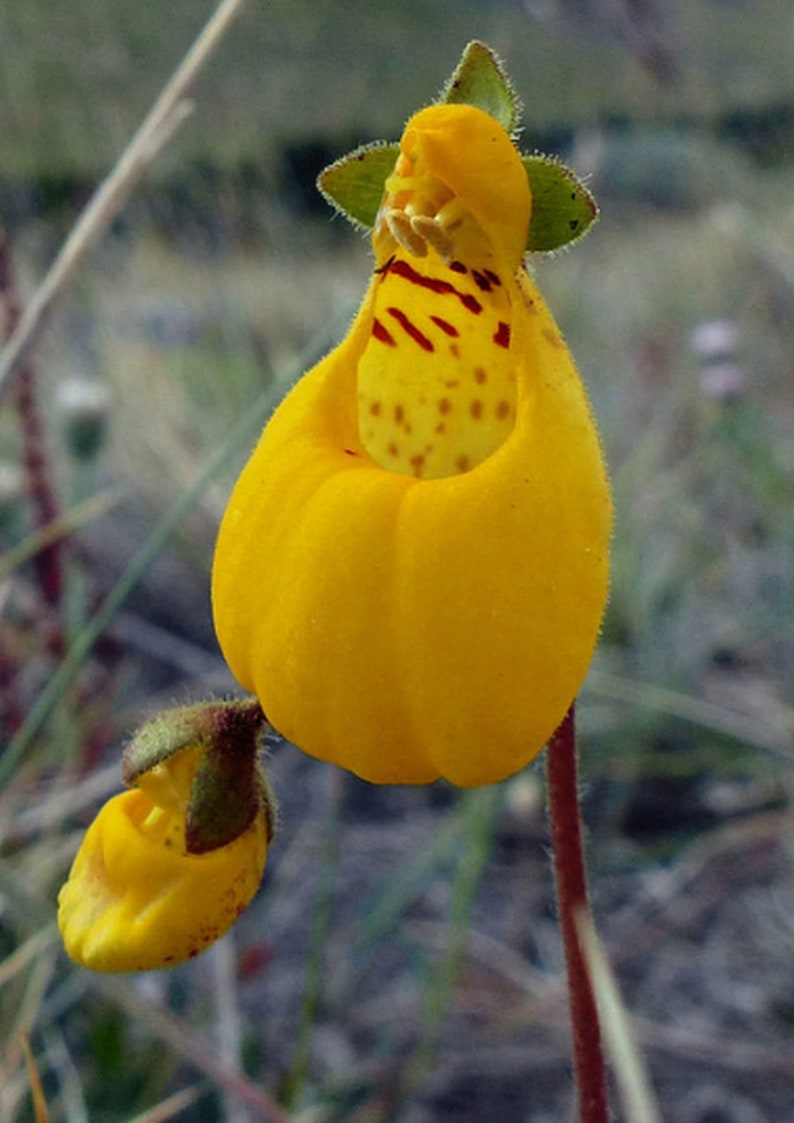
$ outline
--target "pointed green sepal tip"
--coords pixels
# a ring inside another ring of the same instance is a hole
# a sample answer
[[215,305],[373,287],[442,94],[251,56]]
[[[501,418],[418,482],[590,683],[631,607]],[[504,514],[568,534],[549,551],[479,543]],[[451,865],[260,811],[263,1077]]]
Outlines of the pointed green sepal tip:
[[[571,170],[555,158],[536,154],[522,157],[532,191],[533,207],[526,252],[553,252],[581,238],[598,218],[598,207],[591,193]],[[392,174],[399,155],[399,144],[375,143],[359,148],[330,165],[318,176],[318,188],[330,204],[357,227],[370,231],[375,225],[388,177]],[[515,131],[518,122],[520,103],[496,54],[481,42],[475,41],[468,44],[458,65],[439,97],[439,103],[471,105],[489,114],[510,134]]]
[[386,180],[393,172],[399,153],[399,144],[376,143],[359,148],[330,165],[318,176],[317,185],[324,197],[354,225],[368,229],[374,226],[383,195]]
[[[392,173],[399,154],[399,145],[375,142],[361,147],[330,165],[318,177],[317,186],[329,203],[355,225],[368,231],[374,226],[388,176]],[[489,114],[511,134],[517,125],[520,103],[495,53],[482,43],[473,40],[466,48],[459,64],[442,91],[439,102],[472,105]]]
[[572,171],[553,157],[533,155],[521,157],[530,183],[532,198],[532,212],[527,244],[527,252],[551,252],[570,244],[583,236],[598,218],[598,207],[592,194]]
[[512,134],[517,125],[521,107],[520,102],[497,56],[489,47],[478,41],[473,41],[468,44],[456,69],[444,88],[439,99],[441,103],[470,105],[480,109],[498,121],[507,132]]
[[211,735],[212,723],[210,713],[213,703],[198,703],[189,706],[161,711],[138,729],[125,749],[122,758],[122,776],[127,786],[134,786],[139,777],[167,761],[177,753],[190,746],[207,743]]

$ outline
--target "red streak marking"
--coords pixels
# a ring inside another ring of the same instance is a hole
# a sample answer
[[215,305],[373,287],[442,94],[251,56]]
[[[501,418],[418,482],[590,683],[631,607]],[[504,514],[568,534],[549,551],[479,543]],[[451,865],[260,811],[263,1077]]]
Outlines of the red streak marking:
[[499,276],[493,271],[489,269],[484,269],[483,272],[486,278],[490,281],[492,285],[497,286],[497,287],[501,285],[501,281]]
[[412,322],[401,309],[394,307],[389,307],[387,311],[413,340],[424,350],[429,352],[433,352],[435,348],[431,340],[420,331]]
[[440,317],[432,314],[430,318],[448,337],[459,337],[459,332],[455,327],[447,321]]
[[463,274],[467,273],[467,268],[462,262],[458,261],[452,261],[449,266],[451,270],[458,273]]
[[486,274],[477,270],[472,270],[472,276],[478,288],[484,292],[490,292],[492,288],[492,283]]
[[505,348],[509,348],[510,342],[510,326],[508,323],[499,321],[497,332],[492,337],[493,342],[497,345]]
[[469,311],[475,314],[479,314],[482,310],[482,306],[478,300],[471,294],[458,294],[464,307]]
[[375,339],[389,346],[396,346],[396,341],[385,326],[375,317],[372,327],[372,334]]
[[406,260],[398,259],[391,264],[389,271],[390,275],[397,275],[410,282],[439,295],[453,295],[459,298],[463,306],[469,311],[478,315],[482,310],[482,306],[474,295],[462,293],[451,283],[442,279],[429,277],[416,271]]

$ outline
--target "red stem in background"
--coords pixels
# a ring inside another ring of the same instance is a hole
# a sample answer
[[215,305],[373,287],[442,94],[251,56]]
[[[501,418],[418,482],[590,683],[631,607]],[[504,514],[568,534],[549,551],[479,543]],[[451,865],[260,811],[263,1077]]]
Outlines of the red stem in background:
[[594,993],[578,936],[577,917],[589,907],[578,793],[577,758],[574,709],[573,704],[548,745],[546,757],[549,810],[555,866],[558,907],[567,970],[574,1067],[578,1092],[580,1123],[608,1123],[609,1115],[606,1073],[602,1050],[600,1026]]
[[[44,428],[37,402],[35,368],[27,360],[19,369],[15,389],[15,403],[20,423],[22,442],[22,455],[27,491],[32,507],[34,529],[42,529],[60,515],[60,505],[53,486],[49,467]],[[0,296],[3,332],[7,339],[11,336],[21,318],[22,308],[16,286],[11,249],[4,231],[0,228]],[[62,542],[56,541],[41,549],[34,559],[34,566],[39,586],[46,605],[57,610],[61,603],[63,592]],[[62,653],[63,644],[60,628],[56,625],[50,638],[49,647],[55,657]]]

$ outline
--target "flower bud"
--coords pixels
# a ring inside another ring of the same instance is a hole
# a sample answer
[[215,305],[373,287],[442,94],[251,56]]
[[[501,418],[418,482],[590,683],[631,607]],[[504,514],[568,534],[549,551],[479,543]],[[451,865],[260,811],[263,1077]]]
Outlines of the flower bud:
[[107,801],[89,828],[59,898],[58,922],[67,952],[77,963],[99,971],[135,971],[172,966],[200,953],[227,931],[253,898],[261,879],[274,817],[274,802],[257,757],[264,717],[251,702],[210,703],[162,714],[142,729],[125,754],[125,779],[135,787]]

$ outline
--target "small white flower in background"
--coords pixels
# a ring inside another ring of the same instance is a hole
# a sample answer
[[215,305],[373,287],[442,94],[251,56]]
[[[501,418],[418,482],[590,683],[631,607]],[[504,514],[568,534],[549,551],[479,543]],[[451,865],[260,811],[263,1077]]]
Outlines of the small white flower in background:
[[97,455],[105,440],[111,401],[111,397],[107,387],[92,377],[76,376],[65,380],[59,384],[56,393],[56,406],[60,415],[67,446],[70,452],[79,460],[91,460]]
[[691,351],[701,364],[698,379],[701,391],[708,397],[718,400],[728,400],[741,396],[747,388],[748,378],[747,370],[738,360],[737,355],[741,342],[741,328],[736,321],[728,319],[712,319],[702,321],[692,330],[689,342]]

